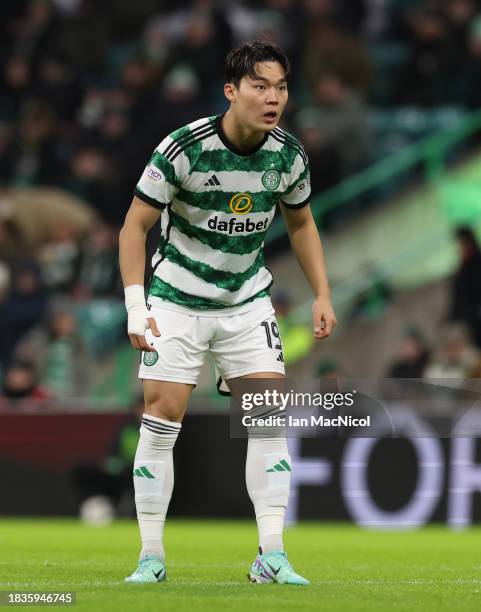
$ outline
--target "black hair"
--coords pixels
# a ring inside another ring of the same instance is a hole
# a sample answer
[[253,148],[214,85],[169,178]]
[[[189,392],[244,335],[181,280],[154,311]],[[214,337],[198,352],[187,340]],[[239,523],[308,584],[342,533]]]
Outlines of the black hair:
[[289,80],[291,70],[289,61],[286,55],[282,49],[274,43],[257,40],[242,43],[230,51],[226,57],[225,66],[225,70],[227,82],[232,83],[238,87],[242,78],[247,75],[254,79],[258,76],[255,70],[255,63],[273,61],[278,62],[284,70],[286,82]]

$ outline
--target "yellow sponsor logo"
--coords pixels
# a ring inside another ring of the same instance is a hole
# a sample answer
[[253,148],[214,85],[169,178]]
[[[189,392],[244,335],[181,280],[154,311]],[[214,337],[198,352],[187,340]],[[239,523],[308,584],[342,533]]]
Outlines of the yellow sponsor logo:
[[231,199],[229,203],[230,210],[234,213],[239,215],[243,215],[249,213],[253,206],[253,202],[251,196],[246,193],[239,193],[234,195]]

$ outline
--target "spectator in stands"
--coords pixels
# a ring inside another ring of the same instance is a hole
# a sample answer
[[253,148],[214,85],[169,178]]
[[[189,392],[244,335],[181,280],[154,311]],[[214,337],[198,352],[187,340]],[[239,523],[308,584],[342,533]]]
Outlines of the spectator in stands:
[[317,364],[315,371],[315,375],[320,378],[326,378],[335,379],[341,377],[341,372],[339,364],[336,360],[329,358],[321,358]]
[[118,249],[117,234],[109,225],[99,222],[92,229],[82,247],[82,253],[78,283],[75,289],[75,297],[83,299],[91,299],[95,297],[103,297],[121,295],[121,287],[118,263]]
[[47,302],[47,295],[41,277],[40,270],[37,263],[31,260],[26,260],[16,265],[12,271],[11,287],[10,291],[0,303],[0,368],[7,365],[19,340],[31,329],[42,320]]
[[[200,91],[201,85],[200,81],[194,70],[187,64],[177,64],[167,73],[164,79],[161,90],[161,96],[158,102],[162,117],[159,123],[159,128],[163,131],[162,139],[169,130],[168,126],[174,123],[176,127],[180,127],[183,121],[189,121],[188,117],[192,117],[195,108],[206,108],[199,103],[198,96]],[[175,115],[175,121],[171,120],[173,115]]]
[[464,89],[461,94],[463,100],[465,100],[469,107],[476,109],[481,106],[481,89],[479,85],[481,78],[481,14],[471,22],[468,37],[468,56],[466,59],[464,69],[461,74],[464,76]]
[[368,320],[378,318],[384,314],[392,299],[393,292],[388,282],[384,277],[379,269],[375,265],[371,265],[367,271],[366,277],[367,285],[366,289],[362,291],[354,301],[350,314],[352,318],[361,317]]
[[38,327],[30,332],[16,348],[15,355],[17,359],[25,360],[29,358],[34,362],[39,374],[39,380],[51,393],[55,397],[74,397],[82,392],[84,381],[85,356],[82,343],[79,336],[77,320],[70,310],[61,304],[53,307],[47,319],[47,326]]
[[405,104],[413,104],[425,106],[432,106],[446,101],[449,96],[450,80],[450,44],[448,26],[445,19],[440,11],[424,6],[419,6],[408,12],[409,42],[411,51],[398,83],[398,90],[395,98],[398,103]]
[[5,153],[8,161],[4,166],[6,173],[2,178],[10,184],[18,186],[41,185],[52,185],[58,183],[64,169],[64,163],[59,154],[56,147],[57,124],[54,110],[45,102],[38,100],[34,100],[23,106],[18,128],[18,132]]
[[[314,196],[331,187],[340,181],[341,177],[341,169],[339,155],[338,151],[331,142],[327,134],[323,132],[320,119],[320,110],[313,108],[306,108],[298,111],[293,118],[293,125],[296,132],[299,136],[309,158],[310,166],[314,169],[311,173],[311,189]],[[323,226],[327,226],[326,220],[329,218],[329,212],[323,218]]]
[[60,121],[73,121],[77,110],[81,101],[81,85],[78,72],[74,65],[70,64],[65,57],[58,53],[52,52],[40,60],[38,68],[38,77],[35,89],[35,96],[49,104],[50,107],[55,109],[56,114]]
[[42,268],[44,282],[46,286],[51,292],[60,293],[70,293],[74,286],[77,279],[78,273],[80,253],[75,231],[68,223],[60,221],[52,224],[49,238],[39,249],[37,259]]
[[77,322],[73,314],[65,310],[60,310],[51,316],[49,324],[49,342],[45,348],[44,357],[42,361],[40,380],[56,397],[74,396],[79,392],[81,385],[81,377],[79,371],[79,367],[82,356],[82,346],[78,333]]
[[221,12],[217,11],[214,3],[196,3],[186,15],[182,38],[173,46],[166,60],[166,66],[188,65],[195,75],[200,86],[200,99],[205,101],[210,98],[209,84],[217,82],[223,76],[224,59],[232,44],[230,27]]
[[37,375],[34,364],[29,361],[15,361],[6,368],[3,376],[2,393],[3,398],[14,400],[22,399],[45,400],[51,397],[47,389],[39,385]]
[[31,68],[27,58],[18,54],[13,54],[6,59],[3,69],[2,88],[2,95],[0,99],[0,111],[3,118],[15,120],[19,109],[22,103],[31,90],[32,84]]
[[[118,185],[115,178],[114,165],[111,160],[101,149],[98,145],[86,145],[80,147],[72,156],[70,164],[70,173],[63,179],[63,186],[71,193],[90,202],[96,209],[104,220],[113,223],[119,221],[123,212],[119,204]],[[116,171],[121,172],[121,168]]]
[[422,378],[429,359],[429,350],[426,341],[418,327],[414,325],[410,325],[405,330],[401,344],[397,350],[395,359],[387,368],[385,376],[388,378]]
[[459,249],[460,263],[452,283],[452,298],[450,319],[463,322],[467,327],[475,344],[481,348],[481,250],[476,237],[472,229],[468,227],[460,227],[456,232],[456,237]]
[[431,358],[424,372],[424,378],[443,379],[463,379],[467,378],[475,365],[479,360],[479,354],[469,342],[469,335],[465,327],[450,323],[444,328],[439,331],[437,337],[438,339],[437,344],[434,348]]
[[372,67],[364,45],[353,37],[338,30],[331,24],[323,20],[316,19],[307,24],[306,43],[304,54],[304,70],[307,83],[316,83],[325,76],[335,78],[342,82],[347,88],[361,95],[367,95],[371,82]]
[[315,85],[315,105],[314,109],[318,109],[317,122],[318,128],[325,137],[327,143],[334,148],[339,159],[342,177],[348,176],[364,167],[371,160],[371,135],[366,116],[366,110],[360,97],[339,75],[324,73],[317,81]]

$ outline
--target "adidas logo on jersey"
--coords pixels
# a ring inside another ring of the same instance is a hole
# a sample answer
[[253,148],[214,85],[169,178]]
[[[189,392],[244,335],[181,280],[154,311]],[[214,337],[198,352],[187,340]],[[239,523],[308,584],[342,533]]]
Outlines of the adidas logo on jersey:
[[209,229],[227,233],[230,235],[235,233],[259,231],[266,230],[269,219],[267,216],[265,220],[255,223],[248,218],[244,220],[240,220],[232,216],[228,221],[219,220],[217,215],[209,219],[208,224]]
[[208,180],[208,181],[204,183],[204,186],[220,186],[220,183],[218,179],[215,174],[213,175]]

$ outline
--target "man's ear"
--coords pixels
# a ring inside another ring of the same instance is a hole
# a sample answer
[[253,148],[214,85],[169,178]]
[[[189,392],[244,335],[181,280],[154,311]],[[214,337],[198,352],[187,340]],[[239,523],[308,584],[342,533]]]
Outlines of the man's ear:
[[237,88],[231,83],[225,83],[224,88],[224,94],[228,101],[232,103],[235,103],[237,99]]

